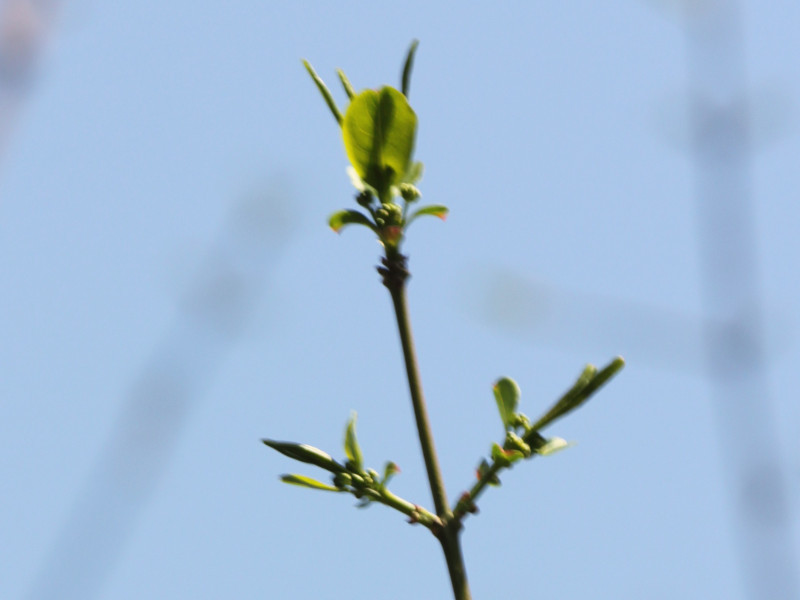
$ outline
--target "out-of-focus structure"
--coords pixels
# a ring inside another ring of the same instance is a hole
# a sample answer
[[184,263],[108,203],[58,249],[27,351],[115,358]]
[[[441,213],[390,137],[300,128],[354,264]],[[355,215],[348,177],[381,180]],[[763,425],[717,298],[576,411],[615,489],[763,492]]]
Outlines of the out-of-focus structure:
[[35,580],[27,597],[31,600],[87,600],[100,597],[103,585],[135,527],[140,513],[153,493],[186,421],[199,402],[225,357],[244,330],[269,283],[270,274],[294,230],[280,188],[264,193],[259,193],[238,204],[181,300],[179,313],[126,395],[115,425],[107,442],[100,452],[91,476],[82,489]]
[[768,355],[785,342],[786,331],[766,333],[760,294],[753,201],[750,178],[752,154],[752,113],[745,72],[740,8],[736,0],[677,0],[668,4],[677,11],[685,31],[688,65],[689,146],[693,160],[704,313],[700,320],[654,308],[531,284],[512,274],[495,272],[485,278],[491,282],[486,313],[492,321],[515,333],[536,334],[537,341],[577,345],[615,338],[659,366],[683,369],[703,364],[710,380],[725,471],[734,501],[735,530],[746,597],[753,600],[794,600],[800,598],[791,516],[766,368]]
[[792,600],[798,598],[797,564],[792,540],[787,493],[782,470],[764,356],[764,335],[751,184],[751,134],[740,8],[735,0],[709,0],[684,3],[688,66],[698,231],[700,241],[703,290],[708,321],[705,331],[708,374],[711,379],[720,439],[736,504],[738,544],[748,598],[755,600]]
[[41,54],[45,47],[56,15],[57,3],[53,0],[4,0],[0,6],[0,162],[4,158],[9,139],[24,102],[34,82]]

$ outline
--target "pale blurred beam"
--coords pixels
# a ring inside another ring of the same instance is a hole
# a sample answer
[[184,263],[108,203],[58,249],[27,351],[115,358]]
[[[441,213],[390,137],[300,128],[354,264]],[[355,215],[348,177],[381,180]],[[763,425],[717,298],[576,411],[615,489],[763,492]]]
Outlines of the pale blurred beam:
[[103,585],[120,557],[142,510],[156,489],[158,482],[172,455],[175,444],[190,414],[201,399],[224,359],[251,320],[253,312],[262,300],[272,272],[294,229],[286,209],[288,202],[272,193],[240,203],[208,253],[196,279],[183,296],[178,315],[125,397],[120,414],[107,442],[100,452],[92,473],[80,492],[63,526],[37,574],[27,596],[28,600],[89,600],[100,597]]
[[737,3],[732,0],[710,0],[686,3],[685,22],[689,69],[698,230],[701,246],[702,280],[707,317],[724,326],[706,329],[707,362],[719,424],[719,434],[729,479],[734,491],[741,565],[748,598],[762,600],[797,600],[798,596],[797,565],[787,495],[765,365],[763,323],[751,183],[751,140],[747,85],[744,66],[741,14]]

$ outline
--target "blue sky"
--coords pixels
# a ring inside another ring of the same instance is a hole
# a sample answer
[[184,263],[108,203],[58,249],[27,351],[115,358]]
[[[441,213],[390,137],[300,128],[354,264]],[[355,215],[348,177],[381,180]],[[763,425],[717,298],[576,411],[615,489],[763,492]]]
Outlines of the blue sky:
[[[63,3],[52,23],[33,86],[17,114],[0,162],[0,419],[0,597],[75,599],[198,598],[446,598],[450,592],[444,563],[430,534],[382,506],[356,511],[353,499],[283,486],[276,476],[301,469],[259,443],[261,437],[303,441],[340,456],[342,428],[355,409],[366,461],[378,469],[390,458],[403,469],[392,485],[397,494],[430,507],[388,294],[373,270],[381,250],[363,229],[335,235],[325,225],[330,212],[354,205],[339,130],[299,62],[306,57],[335,91],[335,68],[343,68],[356,88],[397,85],[404,53],[413,37],[420,41],[409,97],[420,121],[415,158],[424,162],[423,201],[450,206],[448,222],[422,219],[409,231],[410,303],[425,391],[450,499],[471,484],[474,465],[503,434],[490,388],[497,376],[511,375],[522,387],[522,410],[534,417],[571,384],[586,363],[603,364],[619,353],[629,362],[623,374],[582,410],[547,431],[578,443],[564,453],[518,466],[480,500],[480,514],[466,523],[464,549],[473,597],[648,598],[749,598],[738,551],[737,455],[726,442],[727,408],[703,365],[704,277],[697,177],[688,109],[693,59],[682,4],[665,2],[464,3],[166,3],[143,0],[135,3]],[[701,92],[722,103],[746,99],[752,136],[747,175],[765,341],[767,391],[749,405],[768,422],[768,440],[748,439],[744,448],[773,448],[792,511],[784,525],[796,556],[800,539],[797,374],[799,172],[797,37],[800,10],[794,2],[740,3],[744,81],[734,98],[712,75]],[[723,56],[706,72],[721,75],[739,56]]]

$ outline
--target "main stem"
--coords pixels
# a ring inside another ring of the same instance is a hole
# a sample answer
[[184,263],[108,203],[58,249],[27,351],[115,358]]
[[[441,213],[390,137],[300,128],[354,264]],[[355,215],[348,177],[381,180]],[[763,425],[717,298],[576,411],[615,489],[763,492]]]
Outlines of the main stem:
[[444,553],[453,589],[455,600],[471,600],[460,543],[460,523],[450,511],[436,453],[420,379],[407,305],[406,284],[409,275],[406,265],[406,257],[396,251],[387,250],[387,255],[383,262],[384,267],[378,269],[383,277],[383,283],[390,292],[394,307],[404,356],[412,403],[421,446],[435,509],[444,526],[441,531],[436,532]]

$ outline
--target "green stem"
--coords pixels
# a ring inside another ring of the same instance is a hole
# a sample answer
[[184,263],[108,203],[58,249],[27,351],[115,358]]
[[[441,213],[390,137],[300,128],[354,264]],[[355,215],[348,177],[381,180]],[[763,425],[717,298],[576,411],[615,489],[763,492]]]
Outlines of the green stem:
[[412,403],[420,442],[436,513],[444,525],[444,529],[438,535],[445,557],[453,589],[455,600],[471,600],[460,544],[460,523],[454,519],[449,507],[436,453],[420,379],[407,305],[406,290],[406,282],[409,274],[406,268],[406,258],[396,250],[387,247],[386,257],[383,261],[383,266],[378,269],[383,277],[383,282],[391,294],[404,356]]

